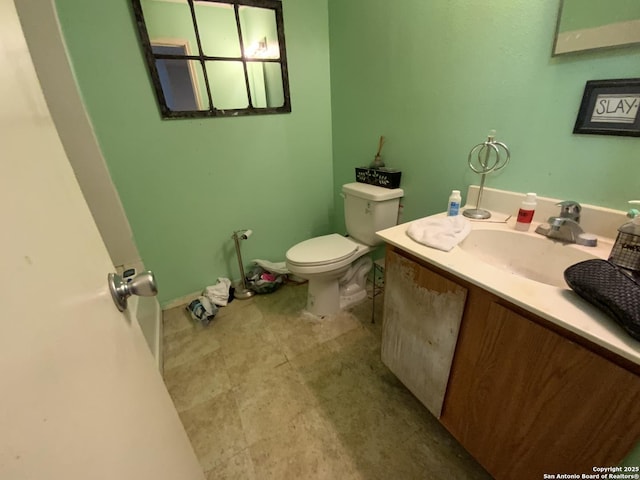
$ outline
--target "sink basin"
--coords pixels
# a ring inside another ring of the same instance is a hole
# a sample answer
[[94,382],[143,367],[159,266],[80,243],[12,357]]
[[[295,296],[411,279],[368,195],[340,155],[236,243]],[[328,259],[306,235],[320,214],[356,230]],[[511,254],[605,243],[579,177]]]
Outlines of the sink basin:
[[582,261],[601,257],[587,252],[572,244],[565,244],[540,236],[535,236],[508,230],[488,230],[479,229],[471,231],[467,238],[459,244],[460,248],[473,256],[496,267],[517,275],[545,284],[562,288],[567,288],[563,275],[565,268]]

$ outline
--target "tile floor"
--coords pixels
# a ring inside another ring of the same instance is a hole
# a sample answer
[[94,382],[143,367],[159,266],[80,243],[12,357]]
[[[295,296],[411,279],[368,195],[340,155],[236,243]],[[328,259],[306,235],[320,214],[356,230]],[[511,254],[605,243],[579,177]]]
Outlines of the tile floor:
[[302,312],[305,303],[306,285],[290,284],[271,294],[235,301],[222,308],[210,325],[203,328],[193,322],[182,306],[164,312],[164,372],[165,382],[208,479],[482,479],[491,478],[459,445],[380,361],[380,343],[382,316],[382,294],[376,297],[376,324],[371,324],[371,300],[332,318],[316,319]]

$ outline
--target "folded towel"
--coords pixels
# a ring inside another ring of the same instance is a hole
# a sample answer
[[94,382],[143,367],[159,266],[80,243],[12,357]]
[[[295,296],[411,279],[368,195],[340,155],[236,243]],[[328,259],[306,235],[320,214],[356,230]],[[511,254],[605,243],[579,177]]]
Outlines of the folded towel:
[[204,289],[203,294],[212,304],[219,306],[226,306],[228,302],[230,288],[231,286],[231,281],[227,278],[219,277],[215,286],[209,286]]
[[459,215],[446,217],[438,216],[428,217],[412,222],[407,229],[407,235],[417,242],[427,246],[445,251],[449,251],[467,236],[472,228],[470,222],[463,217]]

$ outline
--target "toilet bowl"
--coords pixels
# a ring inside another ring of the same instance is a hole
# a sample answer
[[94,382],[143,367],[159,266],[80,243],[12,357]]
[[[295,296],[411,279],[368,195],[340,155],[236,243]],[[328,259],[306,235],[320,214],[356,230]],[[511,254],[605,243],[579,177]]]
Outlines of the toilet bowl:
[[370,257],[365,255],[372,251],[371,247],[360,243],[349,237],[344,237],[337,234],[331,234],[310,239],[302,242],[289,249],[286,254],[286,261],[289,271],[295,275],[309,281],[306,310],[310,313],[319,316],[332,315],[361,301],[366,298],[366,278],[372,267],[372,261]]

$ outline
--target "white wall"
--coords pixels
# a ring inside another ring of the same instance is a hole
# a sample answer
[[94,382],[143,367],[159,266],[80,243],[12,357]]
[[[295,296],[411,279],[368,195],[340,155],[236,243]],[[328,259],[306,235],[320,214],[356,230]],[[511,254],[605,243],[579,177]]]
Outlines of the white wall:
[[79,92],[60,31],[57,14],[53,0],[44,1],[32,0],[16,0],[15,4],[48,106],[68,157],[107,249],[115,266],[135,264],[140,263],[140,257],[133,239],[132,233],[118,194],[112,181]]

